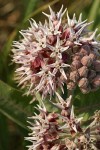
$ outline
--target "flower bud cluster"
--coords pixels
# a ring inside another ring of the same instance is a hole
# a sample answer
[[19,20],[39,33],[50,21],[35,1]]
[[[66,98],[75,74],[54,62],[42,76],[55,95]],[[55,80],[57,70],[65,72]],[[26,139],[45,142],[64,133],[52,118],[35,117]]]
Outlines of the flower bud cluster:
[[70,73],[68,80],[68,84],[67,86],[69,90],[73,90],[78,85],[80,89],[84,94],[94,90],[97,90],[100,86],[100,62],[98,53],[95,52],[93,47],[88,44],[83,45],[79,47],[78,46],[78,50],[77,52],[73,54]]
[[30,123],[31,125],[31,127],[29,127],[31,130],[32,131],[26,139],[27,140],[33,143],[31,144],[33,145],[29,146],[29,150],[74,150],[96,150],[100,148],[100,111],[95,112],[95,114],[93,118],[91,123],[86,127],[84,125],[82,121],[83,117],[79,118],[74,115],[74,110],[72,105],[71,107],[71,97],[72,99],[71,95],[66,101],[62,99],[62,97],[57,93],[58,98],[58,102],[57,103],[53,103],[53,105],[57,106],[60,110],[60,114],[56,113],[58,112],[49,113],[46,109],[46,108],[43,103],[43,107],[38,106],[39,114],[30,118],[33,119],[34,119],[35,123]]

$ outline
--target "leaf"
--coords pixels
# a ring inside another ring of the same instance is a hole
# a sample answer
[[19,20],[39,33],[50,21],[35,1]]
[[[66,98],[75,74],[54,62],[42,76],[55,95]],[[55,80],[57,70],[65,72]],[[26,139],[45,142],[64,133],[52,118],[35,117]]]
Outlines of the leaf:
[[[94,2],[93,0],[92,6],[90,10],[89,17],[89,21],[93,21],[93,19],[95,23],[97,18],[97,17],[100,11],[99,6],[100,8],[100,1],[99,0],[95,0]],[[93,23],[91,26],[91,29],[93,29],[94,25]]]
[[[70,1],[68,9],[69,13],[71,14],[75,13],[78,14],[79,17],[79,14],[83,12],[86,7],[89,6],[90,9],[90,7],[91,1],[84,0],[84,4],[83,1],[83,0],[78,1],[80,0],[76,0],[74,1]],[[78,9],[77,10],[77,8],[78,8]]]
[[22,92],[19,91],[13,88],[1,81],[0,82],[0,113],[1,113],[19,125],[24,128],[27,129],[26,125],[26,121],[27,117],[32,116],[32,115],[34,111],[34,105],[37,103],[35,102],[31,105],[29,105],[29,100],[30,102],[31,98],[32,97],[22,96]]
[[28,20],[30,18],[34,16],[43,11],[47,9],[49,5],[51,6],[55,4],[59,1],[61,0],[55,0],[53,1],[48,3],[35,10],[34,12],[29,14],[24,20],[24,22]]
[[29,0],[28,3],[28,5],[26,9],[24,19],[23,19],[24,21],[31,12],[32,14],[32,12],[36,7],[40,0]]
[[0,150],[7,150],[8,146],[9,138],[9,133],[7,123],[7,118],[1,114],[0,115]]
[[77,89],[75,93],[74,100],[74,104],[76,107],[76,111],[79,115],[79,113],[85,113],[83,112],[87,113],[92,114],[95,110],[100,109],[100,89],[94,92],[91,92],[87,94],[83,94]]
[[4,74],[3,73],[7,74],[8,68],[8,59],[7,58],[9,54],[11,47],[12,42],[15,37],[17,34],[17,30],[14,30],[10,36],[9,39],[0,53],[0,79]]

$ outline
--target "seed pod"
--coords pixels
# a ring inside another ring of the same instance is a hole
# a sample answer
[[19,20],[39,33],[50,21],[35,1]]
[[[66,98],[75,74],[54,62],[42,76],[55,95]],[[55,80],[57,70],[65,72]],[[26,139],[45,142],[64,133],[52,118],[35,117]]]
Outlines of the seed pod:
[[71,66],[72,70],[74,70],[79,69],[82,65],[80,61],[78,60],[74,60],[76,61],[73,61]]
[[100,72],[100,61],[98,60],[96,60],[93,64],[95,71]]
[[88,72],[88,68],[85,66],[81,67],[79,70],[78,68],[78,72],[80,76],[81,77],[87,77]]
[[98,75],[92,80],[92,84],[94,88],[99,88],[100,86],[100,75]]
[[80,50],[80,54],[84,55],[82,56],[89,55],[90,49],[91,48],[87,45],[86,45],[82,46],[82,48]]
[[74,71],[70,73],[70,80],[74,81],[72,82],[77,82],[78,78],[79,80],[79,75],[77,71]]
[[67,89],[72,90],[74,90],[76,86],[74,82],[69,82],[67,85]]
[[91,58],[88,56],[84,56],[81,61],[81,62],[83,65],[88,67],[91,66],[92,62],[93,62]]
[[87,88],[87,87],[89,83],[87,78],[83,78],[79,81],[78,86],[82,88]]

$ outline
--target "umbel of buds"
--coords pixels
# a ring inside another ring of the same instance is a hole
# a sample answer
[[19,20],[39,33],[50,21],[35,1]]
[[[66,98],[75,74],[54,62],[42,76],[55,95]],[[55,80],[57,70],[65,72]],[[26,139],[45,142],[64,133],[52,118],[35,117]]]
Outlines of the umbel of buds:
[[70,73],[68,81],[68,85],[67,86],[69,90],[73,90],[78,85],[81,90],[84,94],[89,92],[92,91],[97,90],[100,86],[100,64],[99,55],[100,54],[96,53],[94,46],[93,48],[89,43],[87,43],[83,45],[78,47],[79,48],[77,52],[73,53],[71,66]]
[[67,11],[67,20],[63,21],[63,17],[66,12],[66,8],[63,12],[63,5],[59,12],[55,13],[49,6],[50,15],[43,13],[48,18],[48,22],[47,19],[43,25],[41,22],[37,23],[32,18],[30,21],[31,26],[26,30],[21,30],[20,34],[21,33],[23,37],[19,42],[15,41],[13,45],[13,62],[19,65],[16,71],[16,80],[22,88],[27,88],[27,94],[33,95],[35,91],[39,91],[44,98],[48,93],[51,97],[59,87],[63,92],[63,86],[66,82],[68,90],[74,90],[77,84],[83,93],[86,93],[92,90],[97,90],[100,86],[100,66],[99,55],[100,43],[96,40],[95,36],[97,29],[94,33],[89,32],[87,28],[91,23],[87,23],[87,20],[83,21],[81,13],[77,22],[76,18],[74,13],[72,20],[70,19]]
[[86,128],[82,122],[82,118],[79,118],[74,115],[74,110],[72,105],[71,107],[71,97],[72,99],[71,95],[66,101],[62,99],[62,97],[58,94],[57,93],[58,98],[58,102],[55,104],[54,102],[53,105],[56,105],[60,110],[60,114],[58,115],[59,114],[55,112],[49,113],[46,109],[42,101],[42,107],[38,106],[39,114],[32,117],[30,118],[36,122],[34,123],[30,122],[31,126],[31,127],[28,128],[32,131],[26,139],[32,143],[29,147],[29,150],[93,150],[98,150],[100,147],[100,111],[96,111],[92,121]]

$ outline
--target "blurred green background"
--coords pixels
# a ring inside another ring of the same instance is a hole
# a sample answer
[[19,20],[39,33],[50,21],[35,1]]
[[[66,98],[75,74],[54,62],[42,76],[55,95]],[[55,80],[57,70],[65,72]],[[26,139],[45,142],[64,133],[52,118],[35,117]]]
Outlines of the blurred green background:
[[[41,12],[43,11],[48,12],[48,5],[52,5],[50,6],[54,9],[52,10],[58,11],[63,3],[64,7],[64,8],[68,7],[69,14],[71,18],[74,12],[75,14],[76,12],[77,19],[79,15],[82,11],[83,17],[83,19],[88,19],[88,21],[93,21],[94,19],[94,23],[89,27],[92,31],[93,30],[98,27],[98,34],[100,31],[100,0],[45,0],[0,0],[0,150],[24,150],[28,148],[24,147],[28,144],[25,140],[24,142],[24,137],[27,136],[28,132],[27,126],[28,124],[26,121],[27,116],[31,116],[35,110],[34,109],[35,101],[32,105],[28,105],[29,101],[33,98],[31,97],[22,96],[23,92],[17,86],[13,80],[14,75],[15,65],[11,63],[11,50],[12,40],[16,40],[21,38],[18,31],[22,29],[26,29],[29,24],[28,19],[32,17],[33,18],[38,22],[39,20],[43,23],[45,18]],[[84,96],[78,91],[76,91],[76,95],[75,96],[76,102],[74,103],[77,109],[76,110],[77,114],[81,113],[81,115],[86,115],[85,118],[86,118],[93,112],[90,110],[95,110],[100,107],[100,90],[98,91]],[[84,111],[86,111],[86,113],[84,114]],[[80,98],[81,96],[81,100],[80,102]]]

